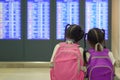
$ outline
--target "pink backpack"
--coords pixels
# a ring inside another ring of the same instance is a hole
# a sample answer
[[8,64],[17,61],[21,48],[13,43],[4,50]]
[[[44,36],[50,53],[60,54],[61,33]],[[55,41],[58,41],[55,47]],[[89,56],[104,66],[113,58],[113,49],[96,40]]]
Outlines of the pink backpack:
[[83,66],[83,62],[81,54],[79,49],[79,45],[75,44],[68,44],[64,42],[62,42],[61,44],[60,42],[60,46],[58,50],[59,51],[57,51],[53,61],[54,65],[54,66],[51,70],[50,72],[51,80],[84,80],[84,71],[82,70]]

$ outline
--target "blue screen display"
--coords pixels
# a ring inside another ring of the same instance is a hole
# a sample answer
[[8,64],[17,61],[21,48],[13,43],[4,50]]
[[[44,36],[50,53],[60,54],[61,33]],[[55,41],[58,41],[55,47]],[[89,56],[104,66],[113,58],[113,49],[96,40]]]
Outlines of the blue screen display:
[[27,17],[27,26],[28,24],[27,29],[27,39],[42,39],[49,40],[50,38],[50,0],[28,0],[27,4],[28,8],[27,6],[27,13],[28,11],[27,15],[28,19]]
[[20,26],[21,20],[20,22],[21,18],[20,16],[22,15],[20,14],[21,12],[20,4],[21,6],[20,1],[21,0],[0,0],[0,39],[21,39],[21,24]]
[[79,18],[80,20],[79,16],[80,12],[79,11],[79,0],[56,0],[56,39],[60,40],[58,39],[64,39],[64,30],[66,25],[69,24],[79,24]]
[[85,12],[85,21],[86,19],[85,23],[86,27],[85,28],[86,33],[87,31],[88,33],[89,29],[94,28],[98,28],[106,30],[105,31],[105,38],[107,41],[108,37],[108,0],[86,0],[86,4],[85,2],[86,5],[85,9],[86,7]]

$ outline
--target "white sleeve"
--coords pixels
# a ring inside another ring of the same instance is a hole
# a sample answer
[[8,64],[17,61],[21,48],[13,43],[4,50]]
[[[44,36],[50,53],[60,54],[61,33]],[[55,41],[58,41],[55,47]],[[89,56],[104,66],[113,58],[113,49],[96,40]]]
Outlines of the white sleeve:
[[86,54],[87,61],[88,61],[90,57],[90,53],[88,51]]
[[115,61],[115,59],[112,53],[113,52],[109,52],[108,54],[111,60],[113,65],[114,65]]
[[79,49],[81,53],[82,59],[84,62],[83,57],[83,48],[81,46]]
[[[80,47],[79,50],[80,48],[81,55],[83,59],[84,62],[83,51],[84,49]],[[89,59],[90,55],[91,54],[87,52],[86,55],[87,62]]]
[[[81,55],[83,59],[84,62],[83,52],[84,50],[82,47],[78,48],[80,49]],[[89,59],[90,55],[91,54],[87,52],[86,55],[87,62]]]
[[56,52],[58,49],[60,45],[58,44],[57,44],[54,49],[53,52],[50,62],[53,62],[54,57],[56,53]]

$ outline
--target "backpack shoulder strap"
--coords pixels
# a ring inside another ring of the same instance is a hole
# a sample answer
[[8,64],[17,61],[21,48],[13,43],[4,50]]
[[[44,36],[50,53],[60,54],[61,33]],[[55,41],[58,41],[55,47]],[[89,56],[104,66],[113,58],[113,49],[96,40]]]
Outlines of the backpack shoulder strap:
[[76,45],[77,47],[78,53],[79,51],[78,58],[78,71],[84,71],[84,65],[81,53],[79,46],[80,48],[80,45]]
[[105,50],[104,48],[104,52],[107,54],[108,54],[110,50],[106,48]]
[[67,45],[66,44],[65,42],[61,42],[59,43],[60,47],[63,46]]
[[91,47],[88,51],[91,57],[94,53],[96,51],[92,48]]

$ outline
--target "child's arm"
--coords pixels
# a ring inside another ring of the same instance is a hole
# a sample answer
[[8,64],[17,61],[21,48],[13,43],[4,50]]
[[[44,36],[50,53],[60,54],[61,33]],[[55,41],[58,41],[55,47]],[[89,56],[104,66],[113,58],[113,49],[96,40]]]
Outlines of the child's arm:
[[88,51],[86,54],[87,62],[88,62],[90,57],[90,53]]
[[54,64],[53,65],[53,61],[55,54],[57,51],[59,47],[59,44],[57,44],[54,49],[53,52],[50,62],[50,67],[52,68]]
[[115,64],[115,59],[112,52],[109,52],[108,54],[111,60],[113,65]]
[[83,62],[84,61],[83,56],[83,51],[84,51],[82,47],[79,47],[80,52],[82,57]]
[[112,63],[114,72],[114,75],[116,75],[115,72],[116,74],[115,65],[115,59],[112,52],[109,52],[108,54]]

